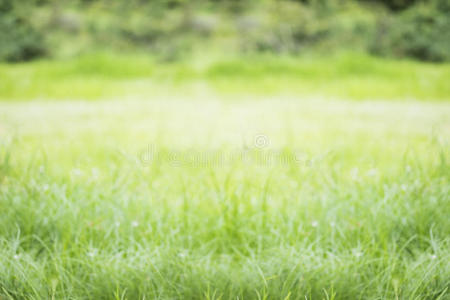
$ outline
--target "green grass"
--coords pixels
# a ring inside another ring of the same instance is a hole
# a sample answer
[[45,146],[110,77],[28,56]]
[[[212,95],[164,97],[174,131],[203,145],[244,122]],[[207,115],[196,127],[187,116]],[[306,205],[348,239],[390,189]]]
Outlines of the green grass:
[[[281,97],[265,101],[221,101],[217,98],[186,98],[179,100],[65,101],[1,102],[0,111],[0,299],[435,299],[448,299],[450,279],[449,162],[450,106],[447,102],[300,101]],[[47,82],[40,92],[59,97],[57,86],[48,79],[67,83],[79,80],[81,90],[74,90],[77,96],[104,94],[82,89],[87,75],[115,90],[114,82],[163,72],[150,63],[126,64],[126,79],[116,67],[89,68],[83,60],[66,62],[73,70],[52,62],[2,67],[2,74],[34,74],[38,70],[46,75],[32,77],[31,83]],[[301,65],[267,63],[264,70],[255,71],[253,63],[248,62],[232,67],[234,63],[218,63],[204,72],[212,82],[225,76],[253,78],[255,74],[301,73]],[[332,64],[330,74],[338,72],[364,75],[367,71],[344,60],[342,68]],[[39,97],[35,89],[17,90],[12,87],[7,94],[11,99]],[[409,79],[408,73],[392,66],[378,70],[384,77],[399,74]],[[441,74],[447,67],[425,66],[402,62],[408,68],[420,68]],[[380,61],[368,59],[375,69]],[[102,90],[93,83],[85,87]],[[316,70],[318,79],[324,74]]]
[[106,99],[130,96],[149,97],[157,95],[180,95],[200,93],[213,96],[232,95],[258,96],[263,95],[310,96],[363,100],[378,99],[389,99],[450,100],[450,64],[428,64],[409,61],[399,61],[376,58],[361,54],[338,54],[327,58],[318,56],[286,57],[265,56],[231,57],[195,57],[174,63],[163,63],[143,54],[123,55],[100,53],[63,60],[40,61],[29,63],[0,65],[0,100],[50,99]]

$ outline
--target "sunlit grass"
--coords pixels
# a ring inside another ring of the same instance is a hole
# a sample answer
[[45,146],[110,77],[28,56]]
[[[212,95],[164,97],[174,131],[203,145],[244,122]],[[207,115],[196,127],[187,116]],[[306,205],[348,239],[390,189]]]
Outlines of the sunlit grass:
[[[0,106],[0,296],[6,299],[155,299],[438,299],[445,299],[449,283],[450,242],[448,140],[450,132],[450,106],[444,102],[400,102],[304,101],[279,97],[268,101],[220,101],[214,98],[80,102],[3,102]],[[269,154],[279,152],[298,155],[284,162],[264,160],[258,161],[230,155],[237,153]],[[195,159],[199,153],[205,156],[221,152],[227,159],[213,165]],[[159,156],[148,156],[149,145]]]
[[450,87],[448,83],[450,76],[450,66],[446,64],[428,64],[409,61],[398,61],[375,58],[364,55],[346,54],[335,55],[327,58],[315,56],[287,57],[263,56],[206,58],[196,57],[182,61],[169,63],[159,62],[153,57],[141,54],[131,55],[119,55],[100,53],[59,61],[41,61],[30,63],[10,65],[4,64],[0,65],[0,99],[11,100],[44,98],[49,99],[97,99],[128,96],[138,96],[145,97],[164,94],[184,95],[200,88],[203,94],[208,93],[215,96],[230,95],[256,95],[317,96],[329,98],[360,99],[393,99],[448,100],[450,96]]

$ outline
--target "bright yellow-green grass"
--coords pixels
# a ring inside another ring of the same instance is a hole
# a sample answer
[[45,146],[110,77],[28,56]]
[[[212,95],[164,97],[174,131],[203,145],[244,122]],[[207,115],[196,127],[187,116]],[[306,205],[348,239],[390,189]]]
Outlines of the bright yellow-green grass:
[[0,65],[0,100],[49,99],[99,99],[122,98],[126,96],[141,97],[206,93],[219,97],[234,95],[263,95],[308,96],[362,100],[380,99],[405,100],[409,99],[430,100],[450,100],[450,64],[434,64],[376,58],[361,54],[338,54],[328,57],[309,55],[298,57],[281,57],[258,55],[252,55],[241,57],[224,56],[212,57],[199,55],[176,62],[159,62],[153,57],[144,54],[122,55],[107,53],[99,53],[62,60],[45,60],[29,63]]
[[[450,107],[449,102],[399,101],[342,101],[282,96],[224,101],[224,96],[151,96],[95,101],[9,101],[0,103],[0,299],[448,299],[450,278],[449,163]],[[85,68],[84,61],[62,63],[44,62],[1,68],[8,81],[1,94],[11,99],[43,97],[63,98],[111,95],[135,85],[136,78],[150,74],[163,74],[157,66],[137,58],[129,64],[123,60],[124,75],[117,69]],[[447,67],[401,62],[377,72],[404,76],[392,84],[387,77],[378,83],[387,90],[373,91],[373,97],[401,96],[409,90],[430,91],[434,100],[444,98],[446,87],[437,85]],[[227,73],[260,82],[269,74],[283,86],[282,76],[311,84],[298,66],[282,63],[280,68],[268,64],[261,78],[253,78],[254,66],[250,61],[234,69],[233,64],[218,64],[197,75],[214,85]],[[350,93],[366,81],[365,70],[344,59],[343,79],[331,79],[335,87],[324,92],[330,94],[339,83],[355,81],[355,86],[341,86],[343,95],[371,96],[370,92]],[[428,72],[426,77],[394,68],[404,65],[407,70],[423,69]],[[407,86],[427,79],[430,85]],[[404,89],[397,93],[387,87],[397,85]],[[368,60],[374,69],[380,66],[378,60]],[[329,77],[338,70],[332,64]],[[29,76],[20,84],[20,74]],[[142,90],[151,93],[143,83]],[[242,67],[245,72],[234,73]],[[285,75],[281,70],[292,70]]]

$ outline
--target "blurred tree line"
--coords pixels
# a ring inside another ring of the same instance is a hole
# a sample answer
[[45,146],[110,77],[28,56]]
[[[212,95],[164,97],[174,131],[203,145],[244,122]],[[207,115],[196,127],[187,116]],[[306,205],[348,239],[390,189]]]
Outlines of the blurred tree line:
[[121,0],[114,1],[97,0],[0,0],[0,60],[10,62],[29,60],[45,56],[51,57],[75,55],[81,52],[102,49],[113,51],[126,51],[130,50],[147,51],[168,60],[173,60],[193,51],[210,51],[265,52],[299,54],[305,51],[327,51],[341,49],[356,49],[384,56],[407,57],[430,61],[450,61],[450,1],[446,0],[230,0]]

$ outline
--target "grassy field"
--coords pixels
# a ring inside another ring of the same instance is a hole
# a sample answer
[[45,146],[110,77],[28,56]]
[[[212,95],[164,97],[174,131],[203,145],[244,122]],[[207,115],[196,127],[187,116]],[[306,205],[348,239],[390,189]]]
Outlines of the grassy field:
[[49,99],[86,100],[131,97],[149,97],[171,95],[198,94],[202,95],[207,94],[217,97],[244,96],[254,95],[261,96],[291,96],[333,98],[364,100],[382,99],[387,100],[450,100],[450,64],[434,64],[376,58],[361,54],[349,53],[336,54],[327,58],[310,55],[299,57],[277,57],[264,55],[243,57],[210,56],[202,57],[198,56],[178,62],[160,62],[147,55],[117,55],[105,53],[99,53],[63,60],[43,60],[31,63],[13,64],[0,64],[0,99],[6,100]]
[[450,274],[448,138],[450,133],[450,107],[447,103],[392,102],[301,101],[282,98],[275,100],[246,101],[228,103],[215,99],[154,100],[78,102],[12,102],[0,104],[1,163],[0,240],[0,293],[3,299],[71,298],[76,299],[199,299],[381,299],[447,299]]
[[[101,56],[105,59],[83,58],[59,63],[42,61],[28,64],[1,65],[0,102],[0,299],[449,299],[450,270],[449,165],[450,109],[447,65],[427,65],[408,62],[385,63],[373,58],[357,57],[355,65],[348,57],[290,63],[292,58],[268,61],[259,65],[251,61],[210,62],[198,65],[160,64],[141,57],[128,60]],[[319,83],[327,78],[331,84],[317,90]]]

